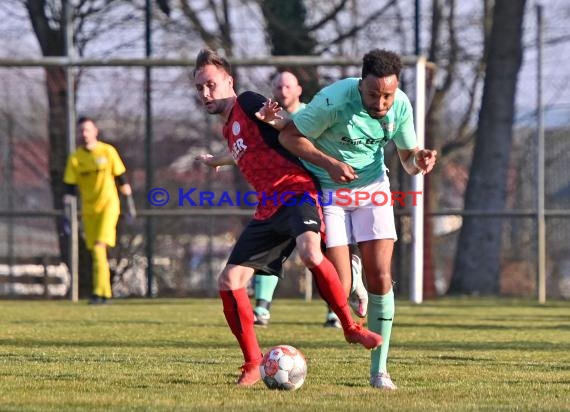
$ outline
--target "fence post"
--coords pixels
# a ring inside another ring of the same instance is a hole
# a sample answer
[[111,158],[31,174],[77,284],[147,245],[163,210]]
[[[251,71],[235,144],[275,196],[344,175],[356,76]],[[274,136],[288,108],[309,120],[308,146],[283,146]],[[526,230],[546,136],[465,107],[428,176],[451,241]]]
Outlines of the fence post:
[[[413,249],[412,254],[412,260],[410,278],[410,300],[414,303],[422,303],[423,299],[423,273],[424,221],[424,202],[422,201],[412,207],[412,229],[413,233],[412,240]],[[425,94],[426,76],[425,78],[426,64],[426,57],[418,57],[416,64],[416,82],[415,105],[415,126],[417,138],[417,146],[423,149],[425,144],[425,107],[426,103]],[[424,194],[424,177],[421,173],[412,177],[412,191],[421,193],[422,198]]]

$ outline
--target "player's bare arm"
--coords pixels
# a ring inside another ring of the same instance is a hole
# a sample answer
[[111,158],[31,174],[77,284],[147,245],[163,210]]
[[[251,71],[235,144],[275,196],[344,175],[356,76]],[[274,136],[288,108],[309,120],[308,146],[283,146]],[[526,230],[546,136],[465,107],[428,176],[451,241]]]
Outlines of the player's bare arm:
[[343,183],[352,181],[358,178],[353,168],[349,165],[333,158],[327,155],[315,147],[313,143],[303,135],[299,131],[293,122],[289,122],[279,135],[279,140],[282,145],[293,154],[326,170],[334,182],[339,183]]
[[415,175],[421,173],[425,175],[431,171],[435,165],[437,160],[437,151],[433,150],[416,148],[411,150],[403,149],[398,149],[398,153],[402,164],[407,173],[411,175]]

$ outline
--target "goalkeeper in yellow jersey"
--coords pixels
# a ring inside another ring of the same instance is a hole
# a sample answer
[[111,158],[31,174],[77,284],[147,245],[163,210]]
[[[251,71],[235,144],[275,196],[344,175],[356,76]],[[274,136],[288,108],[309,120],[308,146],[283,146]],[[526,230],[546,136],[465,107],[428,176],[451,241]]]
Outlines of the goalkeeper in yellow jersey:
[[115,247],[117,225],[120,212],[120,203],[117,186],[121,194],[128,197],[132,197],[132,189],[125,176],[126,168],[117,151],[112,145],[97,140],[99,131],[93,119],[84,117],[78,120],[78,134],[82,140],[82,146],[68,157],[63,181],[66,185],[66,196],[75,196],[78,188],[81,201],[81,215],[86,244],[91,253],[93,265],[92,280],[92,293],[89,304],[105,304],[112,296],[110,273],[107,255],[107,247]]

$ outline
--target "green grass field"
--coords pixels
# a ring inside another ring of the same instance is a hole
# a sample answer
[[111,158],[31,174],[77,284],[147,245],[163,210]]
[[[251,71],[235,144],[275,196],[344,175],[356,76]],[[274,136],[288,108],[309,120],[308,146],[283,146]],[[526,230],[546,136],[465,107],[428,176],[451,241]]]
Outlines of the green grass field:
[[291,344],[303,351],[308,361],[309,372],[304,386],[296,392],[269,391],[261,382],[249,389],[234,386],[242,360],[240,351],[224,320],[219,300],[206,299],[148,300],[115,300],[111,306],[97,307],[63,301],[0,301],[0,411],[119,411],[123,410],[282,411],[495,411],[499,410],[554,411],[570,410],[570,302],[553,302],[542,307],[531,301],[460,299],[445,299],[418,305],[398,301],[389,367],[399,391],[387,393],[368,386],[369,353],[359,346],[345,344],[341,331],[322,328],[325,308],[321,301],[275,300],[270,328],[257,330],[262,349],[278,344]]

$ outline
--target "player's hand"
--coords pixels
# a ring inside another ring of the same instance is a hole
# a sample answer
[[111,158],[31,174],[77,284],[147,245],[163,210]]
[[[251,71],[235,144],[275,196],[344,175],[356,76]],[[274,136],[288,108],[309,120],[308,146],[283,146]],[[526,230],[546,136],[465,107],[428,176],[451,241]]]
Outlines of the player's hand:
[[210,154],[201,154],[194,159],[208,166],[213,168],[217,172],[219,171],[220,167],[215,160],[214,156]]
[[343,162],[337,161],[332,164],[327,170],[332,180],[336,183],[347,183],[352,181],[358,179],[358,176],[354,170],[351,166]]
[[284,118],[278,113],[283,110],[277,102],[273,100],[268,99],[263,105],[258,112],[255,113],[256,117],[260,120],[271,125],[275,125],[278,120],[282,120]]
[[414,164],[420,169],[422,174],[426,174],[430,172],[434,167],[437,161],[437,151],[433,150],[426,149],[422,149],[418,151],[413,154],[415,160]]
[[120,186],[119,189],[122,195],[126,196],[124,197],[132,196],[132,186],[131,188],[130,184],[127,183]]

